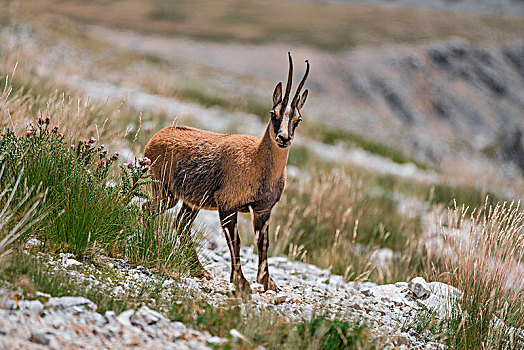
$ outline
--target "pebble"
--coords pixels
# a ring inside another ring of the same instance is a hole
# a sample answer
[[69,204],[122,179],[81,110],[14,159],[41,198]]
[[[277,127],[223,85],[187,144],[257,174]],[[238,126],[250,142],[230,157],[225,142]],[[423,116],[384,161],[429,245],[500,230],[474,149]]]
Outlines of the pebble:
[[430,296],[431,292],[431,291],[427,282],[421,277],[416,277],[411,280],[408,285],[408,288],[411,293],[411,296],[416,299],[426,299]]

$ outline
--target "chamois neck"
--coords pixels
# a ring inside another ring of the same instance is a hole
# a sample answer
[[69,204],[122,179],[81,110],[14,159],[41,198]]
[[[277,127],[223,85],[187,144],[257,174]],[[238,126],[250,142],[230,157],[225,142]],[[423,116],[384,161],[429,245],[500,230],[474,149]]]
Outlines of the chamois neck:
[[269,122],[265,131],[258,149],[259,157],[264,161],[259,164],[266,164],[270,166],[272,177],[276,178],[280,178],[284,170],[287,163],[289,152],[289,147],[283,148],[280,147],[276,144],[271,128],[272,127],[271,122]]

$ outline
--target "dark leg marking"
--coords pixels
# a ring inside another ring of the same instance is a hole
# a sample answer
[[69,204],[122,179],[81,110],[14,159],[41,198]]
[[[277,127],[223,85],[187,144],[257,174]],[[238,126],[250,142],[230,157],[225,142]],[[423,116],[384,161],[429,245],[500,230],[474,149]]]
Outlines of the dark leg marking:
[[269,244],[268,230],[269,226],[269,219],[271,214],[271,210],[266,210],[268,211],[255,212],[253,218],[253,223],[255,234],[257,240],[258,258],[259,260],[257,276],[257,282],[263,285],[265,290],[276,290],[277,286],[270,276],[268,266],[267,255]]
[[249,283],[245,278],[242,272],[240,261],[240,240],[237,228],[237,211],[225,211],[219,208],[219,214],[221,223],[231,255],[231,275],[230,280],[236,287],[242,297],[247,297],[251,292]]

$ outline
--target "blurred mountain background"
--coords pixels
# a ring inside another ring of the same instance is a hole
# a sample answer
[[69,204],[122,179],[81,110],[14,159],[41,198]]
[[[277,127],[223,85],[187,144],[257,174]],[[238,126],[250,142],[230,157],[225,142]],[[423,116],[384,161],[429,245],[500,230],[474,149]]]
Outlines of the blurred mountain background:
[[[360,149],[398,163],[414,163],[417,170],[438,173],[439,180],[489,189],[505,195],[521,197],[524,169],[524,0],[450,0],[428,1],[400,0],[338,1],[170,1],[148,0],[116,1],[101,0],[87,1],[21,0],[3,2],[2,21],[19,24],[10,29],[11,46],[25,52],[26,61],[20,60],[21,67],[102,100],[129,96],[126,103],[139,110],[157,115],[148,126],[157,129],[177,118],[177,122],[225,132],[262,133],[262,123],[266,120],[274,85],[287,76],[287,50],[293,53],[297,80],[306,58],[313,65],[308,86],[311,93],[304,114],[306,121],[297,143],[311,145],[310,140],[345,149]],[[347,152],[318,146],[313,149],[319,156],[333,160]],[[388,166],[371,157],[356,163],[375,169]],[[189,107],[183,103],[196,104],[202,108]]]

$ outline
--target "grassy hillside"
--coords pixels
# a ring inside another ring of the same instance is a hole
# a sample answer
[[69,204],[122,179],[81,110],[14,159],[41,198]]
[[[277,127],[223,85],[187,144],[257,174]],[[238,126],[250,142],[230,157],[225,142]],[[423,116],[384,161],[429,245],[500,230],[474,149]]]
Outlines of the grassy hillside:
[[[254,99],[239,100],[196,82],[192,85],[171,83],[170,75],[188,67],[116,48],[83,35],[81,26],[62,36],[63,25],[48,22],[65,16],[69,27],[74,21],[166,34],[220,40],[258,42],[273,41],[298,43],[335,51],[352,45],[426,41],[458,34],[473,41],[510,40],[520,36],[524,28],[522,22],[511,18],[495,18],[424,11],[302,2],[272,2],[261,8],[259,2],[247,1],[242,8],[232,1],[179,2],[113,1],[45,1],[20,1],[17,9],[1,18],[2,40],[0,44],[0,115],[2,122],[0,156],[0,286],[35,298],[37,290],[57,295],[78,295],[90,298],[100,306],[99,312],[116,311],[147,305],[170,318],[225,338],[231,329],[238,329],[248,338],[238,348],[382,348],[381,339],[375,339],[369,325],[351,320],[343,313],[328,318],[322,309],[314,312],[308,320],[290,322],[272,309],[261,310],[230,295],[226,305],[214,305],[198,294],[189,294],[184,288],[163,286],[167,278],[179,283],[199,271],[187,264],[187,255],[206,244],[206,227],[195,227],[195,244],[189,243],[187,228],[181,227],[174,211],[160,214],[142,203],[150,198],[149,162],[141,157],[141,148],[161,126],[176,122],[173,114],[152,109],[143,111],[131,99],[145,96],[167,99],[206,116],[207,124],[188,117],[183,122],[210,129],[228,115],[237,128],[254,125],[262,131],[268,107]],[[374,139],[307,121],[299,129],[304,142],[291,148],[287,187],[280,203],[274,209],[270,229],[270,254],[310,263],[342,276],[342,281],[393,283],[421,276],[460,288],[463,297],[450,300],[453,313],[443,318],[426,309],[405,330],[460,350],[484,345],[488,348],[517,348],[522,341],[511,327],[523,328],[522,280],[524,211],[516,202],[473,181],[467,186],[439,174],[438,170]],[[59,253],[72,253],[85,264],[93,264],[112,277],[107,261],[123,260],[132,267],[143,266],[159,276],[160,282],[113,297],[109,288],[89,286],[48,264]],[[343,162],[331,161],[306,146],[310,141],[328,152],[340,147],[344,153],[356,148],[391,165],[413,165],[418,174],[435,175],[432,181],[374,171]],[[101,92],[107,86],[132,85],[136,94],[122,100],[84,97],[80,87],[93,83]],[[240,226],[243,245],[254,246],[250,217],[245,217]],[[253,118],[254,124],[242,124],[241,118]],[[29,17],[35,28],[19,21]],[[67,83],[77,78],[77,89]],[[277,16],[273,13],[291,13],[295,16]],[[231,87],[226,77],[218,82]],[[29,239],[42,243],[28,246]]]

